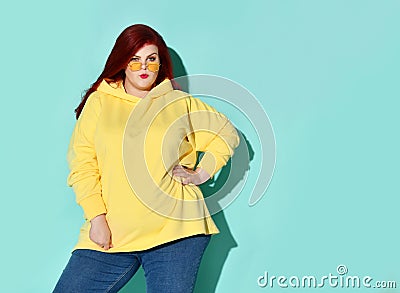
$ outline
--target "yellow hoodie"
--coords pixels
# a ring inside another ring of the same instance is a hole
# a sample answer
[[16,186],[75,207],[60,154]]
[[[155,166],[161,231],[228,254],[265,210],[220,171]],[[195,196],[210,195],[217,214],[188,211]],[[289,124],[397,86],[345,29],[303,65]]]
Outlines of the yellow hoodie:
[[197,234],[214,234],[219,232],[208,212],[200,188],[193,184],[183,185],[172,173],[172,168],[177,164],[193,169],[196,163],[198,151],[205,152],[198,165],[205,170],[213,177],[226,163],[239,143],[239,137],[236,130],[226,117],[202,101],[172,87],[171,81],[167,79],[154,88],[142,99],[126,93],[121,82],[117,83],[102,82],[96,91],[90,95],[75,126],[66,157],[71,171],[66,182],[74,189],[77,203],[83,208],[86,220],[81,229],[79,239],[74,249],[82,248],[104,251],[89,239],[90,220],[100,214],[105,213],[112,235],[113,247],[107,252],[123,252],[144,250],[177,239]]

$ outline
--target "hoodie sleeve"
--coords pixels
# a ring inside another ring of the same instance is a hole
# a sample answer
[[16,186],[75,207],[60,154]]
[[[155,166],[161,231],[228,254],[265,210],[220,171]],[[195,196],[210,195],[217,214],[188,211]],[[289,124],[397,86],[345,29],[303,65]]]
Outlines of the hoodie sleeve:
[[197,98],[190,97],[189,118],[195,141],[196,151],[205,152],[198,165],[198,166],[207,171],[211,178],[225,165],[234,152],[234,150],[239,144],[240,140],[237,131],[225,115],[219,112],[214,108]]
[[90,220],[99,214],[106,213],[106,208],[102,196],[100,177],[94,142],[95,133],[97,122],[101,108],[100,100],[96,93],[92,93],[87,100],[74,128],[67,153],[67,159],[70,170],[67,180],[67,184],[72,187],[75,193],[77,202],[83,209],[86,219]]

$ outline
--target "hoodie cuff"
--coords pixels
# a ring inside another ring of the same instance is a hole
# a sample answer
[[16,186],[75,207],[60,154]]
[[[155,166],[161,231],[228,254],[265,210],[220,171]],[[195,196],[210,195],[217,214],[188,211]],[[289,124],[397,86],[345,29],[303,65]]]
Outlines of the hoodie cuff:
[[93,195],[88,197],[79,202],[79,204],[83,209],[85,217],[88,221],[92,220],[95,217],[101,214],[105,214],[108,213],[101,195],[99,194],[95,194]]
[[202,157],[198,165],[198,167],[199,167],[205,170],[210,176],[210,178],[213,178],[216,173],[224,166],[224,162],[216,159],[216,157],[210,152],[206,152]]

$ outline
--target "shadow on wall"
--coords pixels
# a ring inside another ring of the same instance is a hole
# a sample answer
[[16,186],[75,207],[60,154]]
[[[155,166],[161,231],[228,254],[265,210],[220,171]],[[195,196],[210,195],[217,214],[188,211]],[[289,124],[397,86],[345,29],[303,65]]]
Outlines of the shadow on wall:
[[184,65],[182,60],[174,49],[170,48],[168,48],[171,59],[173,66],[173,74],[174,78],[176,78],[187,75],[187,72]]
[[[230,230],[222,208],[216,208],[221,211],[212,216],[212,217],[220,231],[220,233],[212,237],[210,242],[203,257],[198,276],[194,293],[211,293],[215,292],[224,265],[228,257],[230,250],[238,246]],[[205,198],[210,196],[223,189],[222,193],[220,192],[218,196],[223,197],[229,194],[234,188],[244,177],[249,168],[249,161],[253,160],[254,156],[254,152],[249,142],[246,138],[244,134],[238,131],[241,139],[239,146],[235,149],[235,166],[231,171],[231,158],[227,163],[227,165],[223,167],[218,175],[199,186],[203,193]],[[146,293],[146,285],[143,268],[140,268],[135,275],[120,292],[123,293],[135,292]],[[168,48],[170,53],[174,68],[173,69],[174,77],[186,76],[187,72],[180,57],[175,50]],[[179,87],[185,92],[188,88],[188,84],[182,84],[186,81],[180,81]],[[198,162],[201,158],[201,153],[198,159]]]
[[[220,231],[220,233],[213,236],[205,253],[201,264],[195,289],[195,293],[214,293],[216,289],[223,268],[231,249],[238,246],[230,230],[222,209],[221,211],[212,216],[212,217]],[[199,186],[203,193],[205,198],[222,189],[224,190],[222,196],[229,194],[234,188],[244,177],[249,168],[249,161],[253,160],[254,156],[254,152],[249,142],[243,134],[239,133],[241,140],[239,145],[235,151],[235,165],[233,170],[231,170],[231,158],[226,165],[222,168],[217,179],[214,181],[211,179]]]

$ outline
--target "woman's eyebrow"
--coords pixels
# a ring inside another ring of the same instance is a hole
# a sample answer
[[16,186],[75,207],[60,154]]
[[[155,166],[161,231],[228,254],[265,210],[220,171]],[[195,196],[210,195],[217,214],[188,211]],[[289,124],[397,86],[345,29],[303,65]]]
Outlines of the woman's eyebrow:
[[[158,54],[159,53],[156,52],[152,53],[145,58],[147,58],[155,54],[158,55]],[[136,55],[135,55],[131,58],[135,57],[142,58],[140,56]]]

